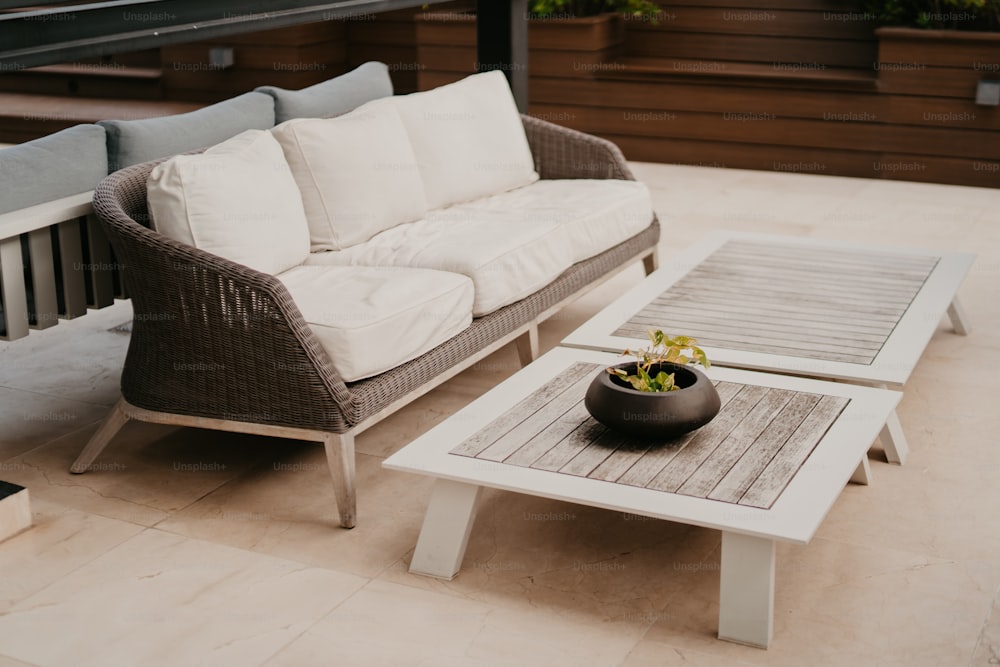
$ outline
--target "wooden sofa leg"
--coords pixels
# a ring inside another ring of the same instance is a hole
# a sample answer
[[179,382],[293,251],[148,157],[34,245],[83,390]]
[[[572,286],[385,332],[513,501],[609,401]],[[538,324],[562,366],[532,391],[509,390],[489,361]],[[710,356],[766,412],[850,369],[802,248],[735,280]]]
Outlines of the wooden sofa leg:
[[526,366],[537,358],[539,354],[539,340],[537,323],[532,323],[526,332],[515,339],[515,343],[519,358],[520,363],[522,367]]
[[658,257],[658,250],[654,249],[651,253],[642,258],[643,266],[646,277],[657,269],[659,264]]
[[119,431],[129,418],[126,412],[124,399],[120,398],[111,411],[91,438],[79,456],[70,467],[70,472],[77,474],[86,472],[97,457],[111,440]]
[[351,432],[342,434],[327,434],[324,439],[324,444],[329,468],[333,478],[335,495],[340,517],[341,527],[348,529],[353,528],[356,524],[355,450],[354,443],[354,436]]

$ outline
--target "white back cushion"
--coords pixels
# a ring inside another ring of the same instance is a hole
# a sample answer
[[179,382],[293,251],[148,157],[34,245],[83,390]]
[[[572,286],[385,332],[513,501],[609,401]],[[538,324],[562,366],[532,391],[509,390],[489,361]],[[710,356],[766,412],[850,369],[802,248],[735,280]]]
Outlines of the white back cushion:
[[155,167],[147,180],[148,204],[156,230],[169,237],[269,274],[276,274],[303,263],[309,252],[309,230],[298,189],[279,145],[268,131],[248,130],[199,154],[177,156]]
[[328,119],[294,119],[273,128],[272,133],[281,145],[300,190],[310,229],[312,251],[339,250],[364,242],[381,231],[422,217],[427,208],[420,172],[405,129],[393,105],[366,105],[345,115]]
[[495,194],[530,184],[539,179],[515,102],[504,74],[497,70],[470,76],[457,82],[427,91],[373,101],[361,108],[392,103],[399,111],[420,167],[428,209],[434,209]]

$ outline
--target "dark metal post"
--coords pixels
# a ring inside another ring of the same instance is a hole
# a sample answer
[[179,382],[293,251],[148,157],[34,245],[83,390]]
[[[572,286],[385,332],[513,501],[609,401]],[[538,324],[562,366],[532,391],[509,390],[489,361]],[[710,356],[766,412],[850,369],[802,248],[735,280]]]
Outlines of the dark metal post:
[[527,0],[477,0],[477,49],[478,61],[477,68],[480,72],[499,69],[505,73],[511,86],[518,108],[524,114],[528,109],[528,45],[527,24],[528,4]]

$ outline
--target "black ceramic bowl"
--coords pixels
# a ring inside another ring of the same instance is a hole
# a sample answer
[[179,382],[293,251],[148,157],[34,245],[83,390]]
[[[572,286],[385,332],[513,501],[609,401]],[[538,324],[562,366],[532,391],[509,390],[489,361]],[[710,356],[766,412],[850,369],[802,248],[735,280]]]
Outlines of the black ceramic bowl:
[[[717,415],[721,407],[721,401],[712,382],[701,372],[691,367],[670,363],[652,366],[650,375],[663,371],[675,374],[675,383],[680,389],[667,392],[648,392],[638,391],[602,369],[589,387],[585,396],[585,407],[596,420],[611,429],[632,436],[646,438],[669,439],[685,434],[706,424]],[[633,374],[637,365],[633,362],[614,366]]]

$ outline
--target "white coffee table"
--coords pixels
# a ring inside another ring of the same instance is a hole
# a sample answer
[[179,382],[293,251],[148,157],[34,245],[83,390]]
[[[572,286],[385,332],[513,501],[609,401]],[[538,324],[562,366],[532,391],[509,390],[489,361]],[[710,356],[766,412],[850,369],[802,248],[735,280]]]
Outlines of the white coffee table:
[[592,421],[581,402],[593,375],[622,358],[612,353],[557,347],[387,459],[384,467],[437,477],[409,571],[450,580],[460,569],[483,486],[722,530],[722,547],[719,638],[767,648],[772,637],[776,540],[807,544],[848,480],[868,483],[867,450],[883,428],[902,395],[897,391],[719,367],[708,370],[725,403],[717,418],[684,440],[650,446],[618,436]]
[[[717,231],[670,260],[667,266],[651,274],[567,336],[561,345],[619,352],[648,346],[646,331],[652,327],[697,338],[714,364],[763,371],[845,381],[898,389],[904,385],[946,312],[958,333],[966,334],[969,326],[955,295],[976,256],[970,253],[933,251],[792,237]],[[896,445],[885,448],[889,462],[902,463],[908,451],[896,415],[891,415],[886,427],[894,432]]]

